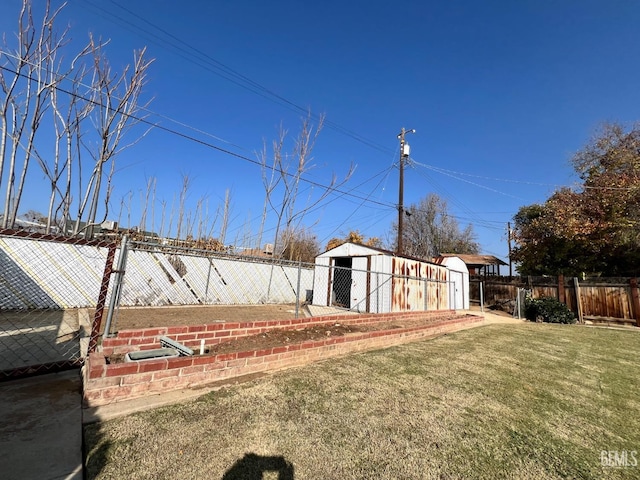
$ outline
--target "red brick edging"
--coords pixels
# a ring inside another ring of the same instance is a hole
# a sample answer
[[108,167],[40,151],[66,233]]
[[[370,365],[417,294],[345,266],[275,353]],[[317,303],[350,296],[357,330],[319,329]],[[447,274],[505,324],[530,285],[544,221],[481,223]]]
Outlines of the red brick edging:
[[[482,321],[482,317],[467,315],[454,316],[454,312],[407,312],[394,314],[319,317],[315,318],[264,322],[220,322],[216,324],[123,331],[113,338],[105,339],[102,351],[90,354],[83,368],[84,386],[84,401],[87,406],[97,406],[144,396],[150,394],[172,391],[254,373],[270,371],[307,364],[315,361],[354,352],[376,349],[405,343],[431,336],[455,331]],[[318,325],[338,323],[348,325],[374,323],[401,319],[430,320],[427,324],[416,327],[372,331],[265,349],[222,354],[171,358],[114,364],[107,364],[106,357],[113,354],[158,347],[158,336],[166,335],[188,346],[199,346],[202,338],[209,345],[244,336],[252,335],[276,328],[304,328]]]

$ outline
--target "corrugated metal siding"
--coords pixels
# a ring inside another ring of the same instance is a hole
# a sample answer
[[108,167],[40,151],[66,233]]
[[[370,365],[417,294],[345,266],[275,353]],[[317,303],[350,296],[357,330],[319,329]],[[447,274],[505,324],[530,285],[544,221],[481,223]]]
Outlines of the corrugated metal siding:
[[350,309],[360,312],[365,312],[367,307],[367,257],[354,257],[352,261],[352,273],[351,296],[351,304]]
[[391,297],[392,283],[391,266],[392,258],[388,256],[377,255],[371,257],[370,292],[370,309],[371,313],[385,313],[391,311]]
[[392,301],[391,312],[416,310],[439,310],[448,308],[447,268],[438,265],[397,257],[393,257],[392,264],[394,277],[392,281]]
[[329,266],[330,258],[328,257],[316,257],[315,266],[313,273],[314,278],[313,285],[313,298],[312,302],[314,305],[329,306],[329,301],[328,294],[329,290],[330,272]]

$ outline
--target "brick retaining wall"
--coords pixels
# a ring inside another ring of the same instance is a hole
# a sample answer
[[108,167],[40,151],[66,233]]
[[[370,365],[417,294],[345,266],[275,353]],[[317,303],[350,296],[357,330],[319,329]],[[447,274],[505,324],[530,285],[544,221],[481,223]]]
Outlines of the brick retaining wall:
[[324,325],[332,325],[336,323],[343,325],[363,325],[384,322],[421,319],[436,320],[444,318],[451,318],[456,312],[449,310],[442,311],[388,313],[384,314],[338,315],[284,320],[235,322],[220,321],[203,325],[178,326],[125,330],[117,333],[116,336],[104,339],[102,346],[102,352],[106,357],[116,354],[122,354],[134,351],[159,348],[159,337],[165,336],[191,348],[199,348],[203,338],[208,346],[246,336],[256,335],[275,329],[300,329]]
[[[105,339],[104,351],[90,354],[83,367],[84,385],[84,401],[87,406],[97,406],[157,393],[187,388],[244,375],[303,365],[323,359],[360,351],[377,349],[405,343],[440,334],[456,331],[483,321],[482,317],[467,315],[454,316],[452,311],[444,318],[442,312],[408,312],[399,314],[360,315],[351,317],[337,316],[267,322],[223,322],[207,325],[145,329],[120,332],[117,337]],[[415,327],[371,331],[277,347],[233,353],[170,358],[115,364],[108,364],[105,357],[111,354],[158,347],[158,336],[165,335],[186,344],[200,345],[200,339],[204,338],[207,345],[264,332],[276,328],[305,328],[318,325],[338,323],[348,325],[398,321],[423,319],[430,320],[427,324]]]

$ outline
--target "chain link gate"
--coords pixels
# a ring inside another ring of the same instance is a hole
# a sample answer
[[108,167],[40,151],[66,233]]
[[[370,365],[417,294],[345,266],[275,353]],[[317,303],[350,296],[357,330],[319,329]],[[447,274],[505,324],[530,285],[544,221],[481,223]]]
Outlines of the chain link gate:
[[0,230],[0,380],[81,366],[88,347],[97,307],[104,304],[107,296],[108,276],[106,285],[102,285],[105,274],[105,265],[114,258],[115,245],[105,241],[87,241],[82,239],[61,237],[24,231]]

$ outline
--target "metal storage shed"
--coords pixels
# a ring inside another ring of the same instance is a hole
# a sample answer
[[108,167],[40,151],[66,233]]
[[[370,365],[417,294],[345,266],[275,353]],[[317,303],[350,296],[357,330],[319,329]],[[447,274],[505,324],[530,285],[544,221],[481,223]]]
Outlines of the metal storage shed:
[[460,257],[448,255],[449,256],[440,256],[435,259],[435,263],[445,266],[449,269],[449,277],[452,287],[449,292],[450,296],[450,304],[454,305],[453,309],[461,309],[468,310],[470,307],[469,300],[470,302],[469,271],[465,262]]
[[[349,242],[334,248],[316,257],[314,275],[313,305],[341,307],[360,312],[381,313],[406,311],[462,309],[464,304],[455,306],[455,296],[450,297],[450,277],[448,267],[424,260],[405,256],[399,256],[390,251]],[[466,294],[468,303],[468,287],[459,289]]]

